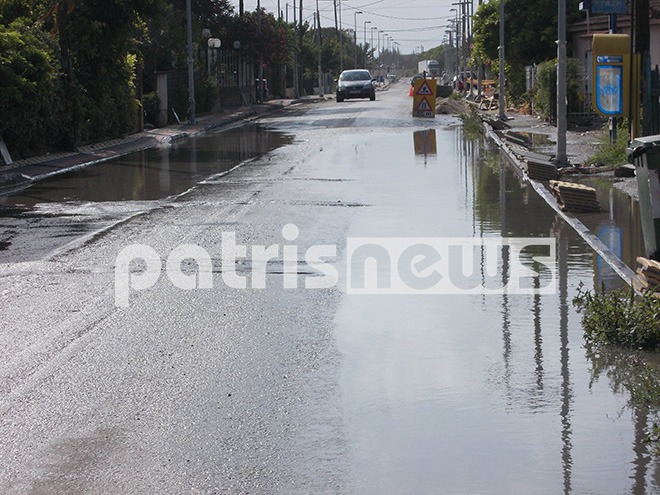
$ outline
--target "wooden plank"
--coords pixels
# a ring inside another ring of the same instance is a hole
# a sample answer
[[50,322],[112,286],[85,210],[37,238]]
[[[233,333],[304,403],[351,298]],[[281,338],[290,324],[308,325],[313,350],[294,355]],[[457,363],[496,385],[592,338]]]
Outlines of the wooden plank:
[[636,258],[637,263],[641,264],[643,267],[652,269],[657,271],[660,272],[660,262],[643,257],[642,258],[641,256]]
[[637,268],[636,273],[642,278],[650,285],[659,286],[660,284],[660,274],[653,274],[648,272],[644,272],[643,269]]
[[529,151],[523,151],[525,152],[521,152],[521,154],[524,158],[525,159],[532,160],[541,163],[546,163],[553,164],[550,157],[546,155],[541,154]]
[[660,293],[645,288],[639,280],[635,278],[632,279],[632,284],[635,289],[639,292],[642,293],[649,294],[656,298],[660,298]]

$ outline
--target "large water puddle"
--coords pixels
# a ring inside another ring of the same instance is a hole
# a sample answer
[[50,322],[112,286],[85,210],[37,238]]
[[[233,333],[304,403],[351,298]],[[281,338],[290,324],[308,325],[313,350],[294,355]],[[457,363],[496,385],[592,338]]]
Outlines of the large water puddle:
[[143,151],[98,164],[82,168],[41,181],[28,189],[10,196],[0,196],[0,206],[28,209],[39,203],[130,201],[157,200],[182,193],[207,177],[227,171],[244,161],[266,153],[292,141],[293,136],[254,125],[246,125],[226,131],[198,136],[175,143],[170,146]]
[[[610,270],[561,217],[515,174],[492,145],[464,139],[460,129],[380,137],[367,145],[359,158],[378,166],[378,175],[366,169],[359,179],[368,184],[367,209],[359,210],[349,233],[350,237],[427,239],[520,237],[556,240],[555,291],[547,294],[514,294],[504,290],[493,294],[425,294],[418,290],[396,295],[345,295],[336,320],[338,345],[343,354],[342,385],[345,413],[359,493],[532,493],[536,494],[579,493],[659,493],[658,462],[644,440],[656,414],[632,397],[644,372],[626,352],[615,349],[606,355],[585,348],[580,315],[571,303],[581,283],[590,289],[603,283],[614,284]],[[599,219],[599,237],[621,238],[622,253],[637,251],[640,241],[628,225],[634,212],[625,213],[614,203]],[[501,256],[492,272],[486,258],[477,256],[470,269],[477,280],[492,275],[510,276],[510,259]],[[619,234],[607,233],[606,225]]]
[[251,124],[215,133],[200,135],[159,148],[139,152],[51,177],[15,194],[0,197],[0,262],[28,261],[42,258],[133,215],[149,210],[188,190],[206,178],[227,172],[238,165],[292,142],[292,135]]

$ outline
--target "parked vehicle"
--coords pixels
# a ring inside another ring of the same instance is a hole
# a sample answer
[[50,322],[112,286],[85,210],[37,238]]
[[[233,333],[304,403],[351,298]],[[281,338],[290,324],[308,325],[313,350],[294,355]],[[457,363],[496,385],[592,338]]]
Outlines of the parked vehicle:
[[470,82],[472,76],[470,71],[465,71],[467,72],[462,72],[454,77],[453,82],[456,89],[460,91],[464,90],[469,90]]
[[345,99],[356,98],[368,98],[372,101],[376,100],[375,87],[375,80],[367,69],[352,69],[343,71],[339,77],[336,95],[337,102],[341,102]]

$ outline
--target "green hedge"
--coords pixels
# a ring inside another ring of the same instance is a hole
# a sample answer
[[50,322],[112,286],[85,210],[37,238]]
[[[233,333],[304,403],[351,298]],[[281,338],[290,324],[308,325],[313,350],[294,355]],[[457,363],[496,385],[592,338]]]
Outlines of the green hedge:
[[[533,94],[535,106],[535,111],[543,118],[552,122],[556,121],[557,97],[557,71],[556,60],[549,60],[538,65],[536,85]],[[583,96],[581,89],[580,60],[569,58],[567,61],[567,112],[580,112],[583,107]]]

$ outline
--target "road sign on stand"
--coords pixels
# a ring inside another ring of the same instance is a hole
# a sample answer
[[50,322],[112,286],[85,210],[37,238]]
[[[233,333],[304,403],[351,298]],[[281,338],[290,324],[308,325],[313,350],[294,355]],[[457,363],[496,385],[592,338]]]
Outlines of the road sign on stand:
[[435,117],[436,84],[438,82],[434,79],[418,79],[414,81],[413,94],[413,117]]

